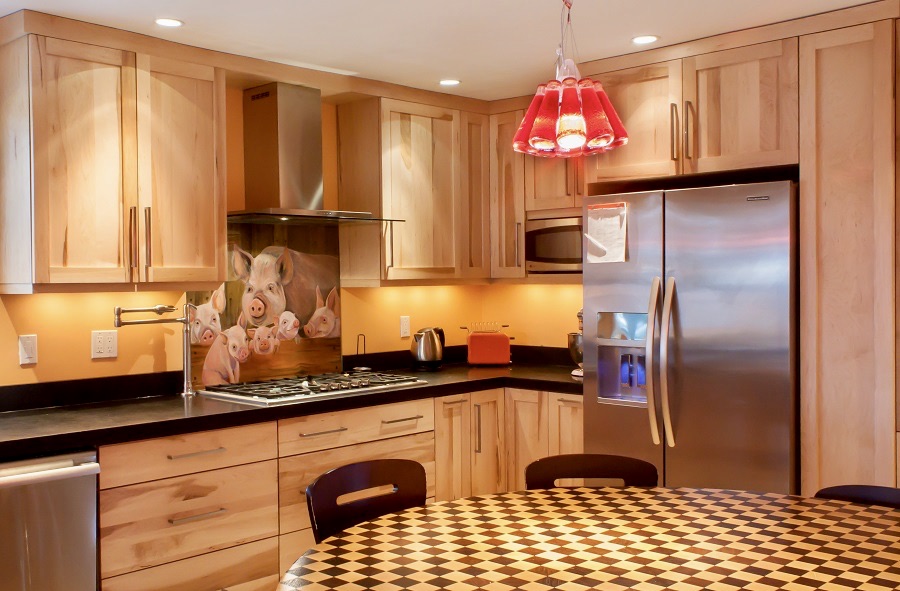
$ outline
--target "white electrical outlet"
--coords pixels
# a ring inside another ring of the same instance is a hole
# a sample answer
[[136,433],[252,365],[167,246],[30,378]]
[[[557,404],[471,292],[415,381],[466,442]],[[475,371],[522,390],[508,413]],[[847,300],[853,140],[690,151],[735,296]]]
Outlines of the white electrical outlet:
[[18,338],[18,342],[19,364],[24,365],[36,364],[38,359],[37,354],[37,335],[20,335]]
[[410,316],[400,316],[400,338],[406,337],[410,337]]
[[91,359],[106,358],[117,358],[117,330],[109,330],[107,331],[92,331],[91,336]]

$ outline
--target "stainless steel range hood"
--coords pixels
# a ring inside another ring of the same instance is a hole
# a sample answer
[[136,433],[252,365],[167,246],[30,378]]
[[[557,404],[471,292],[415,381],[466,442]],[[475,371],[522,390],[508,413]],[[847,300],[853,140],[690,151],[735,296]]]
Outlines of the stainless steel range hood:
[[310,223],[382,221],[370,212],[324,210],[322,147],[321,92],[317,89],[282,83],[271,83],[244,91],[243,104],[245,194],[245,210],[229,213],[227,221],[242,223]]

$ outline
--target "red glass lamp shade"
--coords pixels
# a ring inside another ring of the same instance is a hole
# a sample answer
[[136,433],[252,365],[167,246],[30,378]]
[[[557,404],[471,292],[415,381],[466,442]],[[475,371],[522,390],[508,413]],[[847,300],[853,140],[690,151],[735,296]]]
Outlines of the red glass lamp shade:
[[566,77],[562,81],[552,80],[539,87],[514,138],[513,147],[517,152],[546,157],[572,157],[603,152],[628,142],[628,136],[601,84],[588,78],[577,80],[573,77]]

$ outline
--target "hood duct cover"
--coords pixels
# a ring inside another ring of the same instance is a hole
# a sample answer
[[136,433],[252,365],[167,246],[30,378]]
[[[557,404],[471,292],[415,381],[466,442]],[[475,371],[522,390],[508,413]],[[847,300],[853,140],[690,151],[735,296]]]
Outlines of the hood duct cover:
[[349,212],[324,210],[322,143],[321,92],[317,89],[282,83],[270,83],[244,91],[243,103],[245,197],[245,210],[228,214],[228,222],[259,223],[303,223],[329,221],[382,221],[368,212]]

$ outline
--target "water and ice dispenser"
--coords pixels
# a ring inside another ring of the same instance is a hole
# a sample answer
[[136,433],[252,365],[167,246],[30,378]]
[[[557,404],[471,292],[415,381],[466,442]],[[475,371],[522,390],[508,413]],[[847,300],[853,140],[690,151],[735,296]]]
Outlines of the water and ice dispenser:
[[647,335],[647,313],[597,312],[597,352],[598,398],[635,403],[646,403],[647,395],[646,339]]

